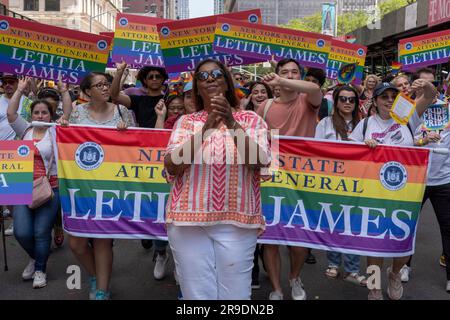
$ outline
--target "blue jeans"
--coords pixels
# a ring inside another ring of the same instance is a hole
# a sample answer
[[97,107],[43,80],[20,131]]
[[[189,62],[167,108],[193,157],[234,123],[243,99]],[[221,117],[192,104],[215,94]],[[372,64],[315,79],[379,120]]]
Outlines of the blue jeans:
[[53,189],[55,195],[53,198],[39,208],[32,210],[26,205],[20,205],[14,206],[13,214],[14,222],[14,234],[19,243],[22,247],[35,262],[35,270],[45,272],[48,258],[50,253],[51,241],[51,232],[58,212],[59,202],[59,193],[58,188]]
[[360,269],[360,257],[359,255],[349,254],[344,254],[337,252],[327,251],[327,255],[328,263],[329,266],[338,268],[341,264],[342,260],[342,256],[344,256],[344,268],[345,272],[350,273],[359,273]]

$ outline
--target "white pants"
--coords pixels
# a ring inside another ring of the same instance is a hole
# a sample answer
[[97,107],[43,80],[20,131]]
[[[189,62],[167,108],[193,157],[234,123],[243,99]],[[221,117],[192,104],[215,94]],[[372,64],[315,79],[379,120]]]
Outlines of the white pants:
[[253,261],[257,238],[257,230],[241,228],[230,225],[219,225],[203,227],[191,226],[176,226],[168,224],[168,239],[173,254],[180,285],[184,299],[189,300],[249,300],[251,296],[251,274],[253,266]]

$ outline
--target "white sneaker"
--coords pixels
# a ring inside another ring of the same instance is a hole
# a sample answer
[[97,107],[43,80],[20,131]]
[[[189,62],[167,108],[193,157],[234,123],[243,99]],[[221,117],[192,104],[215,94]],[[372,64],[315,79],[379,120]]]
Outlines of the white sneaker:
[[283,294],[277,291],[272,291],[269,296],[269,300],[283,300]]
[[450,281],[447,281],[446,288],[446,290],[449,294],[450,292]]
[[13,224],[12,222],[6,230],[5,228],[5,236],[12,236],[14,233],[14,229]]
[[33,288],[42,288],[46,286],[47,284],[46,277],[46,273],[45,273],[41,271],[36,271],[34,275],[33,286]]
[[298,278],[290,280],[290,285],[292,289],[291,293],[293,301],[294,300],[306,300],[306,293],[304,289],[303,290],[303,285],[299,276]]
[[166,273],[166,267],[168,262],[169,256],[167,251],[165,254],[166,255],[161,255],[158,253],[155,260],[154,274],[154,278],[157,280],[160,280],[164,278]]
[[411,268],[406,265],[404,265],[401,269],[400,271],[401,279],[402,282],[408,282],[409,280],[410,275],[411,271]]
[[22,275],[23,280],[29,280],[33,279],[35,272],[35,261],[34,259],[30,259],[30,260],[23,272]]

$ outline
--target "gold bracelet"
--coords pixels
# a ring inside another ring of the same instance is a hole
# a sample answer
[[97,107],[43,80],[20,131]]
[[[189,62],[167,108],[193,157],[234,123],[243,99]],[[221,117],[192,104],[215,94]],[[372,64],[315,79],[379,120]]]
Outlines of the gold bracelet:
[[424,141],[423,138],[420,138],[419,141],[418,140],[420,146],[423,146],[424,145]]

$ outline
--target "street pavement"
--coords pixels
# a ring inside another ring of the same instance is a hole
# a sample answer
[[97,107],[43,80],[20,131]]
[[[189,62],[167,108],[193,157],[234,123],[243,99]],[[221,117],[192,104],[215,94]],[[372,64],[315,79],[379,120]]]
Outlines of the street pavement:
[[[86,300],[88,296],[88,286],[86,273],[82,272],[82,285],[80,290],[67,288],[66,281],[70,275],[65,272],[69,265],[78,265],[68,246],[67,237],[63,247],[53,249],[48,262],[47,271],[48,283],[47,287],[40,289],[33,289],[31,281],[23,282],[20,275],[28,262],[27,256],[14,237],[7,237],[6,242],[9,271],[4,271],[3,248],[0,243],[0,300]],[[153,249],[147,250],[142,247],[140,240],[116,240],[114,247],[114,261],[111,285],[112,299],[117,300],[175,300],[178,292],[173,275],[174,264],[171,258],[168,267],[168,272],[165,279],[158,281],[153,278]],[[450,296],[445,290],[446,279],[445,270],[437,263],[442,249],[439,230],[433,210],[429,202],[426,203],[420,218],[416,246],[416,253],[413,258],[413,267],[410,282],[404,285],[404,300],[449,300]],[[306,264],[302,273],[302,278],[309,300],[367,300],[367,289],[345,282],[340,278],[336,280],[329,279],[324,276],[324,272],[327,266],[325,252],[317,250],[312,250],[317,259],[317,264],[310,265]],[[261,267],[260,281],[261,289],[253,291],[252,299],[266,300],[271,290],[269,279]],[[283,272],[282,280],[285,299],[291,299],[290,290],[287,279],[289,262],[287,248],[281,247]],[[385,299],[387,299],[386,288],[386,274],[384,269],[381,277]],[[361,268],[365,270],[366,266],[366,259],[361,258]],[[388,258],[385,263],[385,268],[392,261]]]

